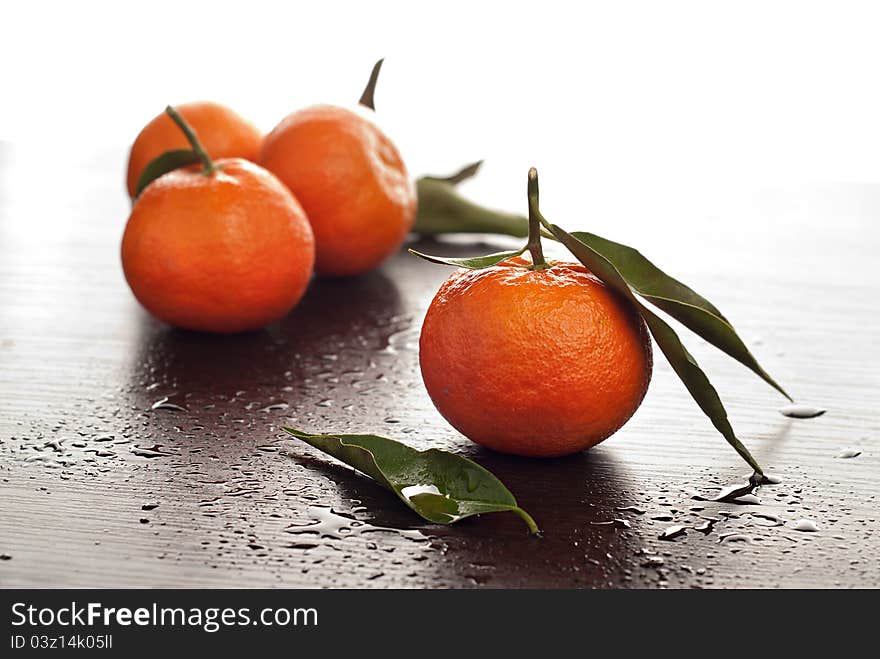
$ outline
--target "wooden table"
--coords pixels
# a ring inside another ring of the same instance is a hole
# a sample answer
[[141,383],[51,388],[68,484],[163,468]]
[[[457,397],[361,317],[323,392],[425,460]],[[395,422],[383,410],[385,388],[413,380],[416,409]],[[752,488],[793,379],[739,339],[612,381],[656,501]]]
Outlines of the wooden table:
[[[877,248],[880,222],[880,186],[815,186],[735,196],[735,203],[719,199],[713,216],[692,215],[663,226],[623,227],[596,220],[595,231],[633,242],[722,307],[768,369],[800,400],[829,408],[825,416],[812,420],[789,420],[776,412],[783,400],[751,374],[693,336],[683,335],[719,389],[739,434],[781,484],[760,489],[761,505],[700,502],[691,497],[742,479],[748,470],[699,412],[658,352],[651,390],[639,412],[618,434],[595,449],[571,458],[539,461],[505,457],[476,448],[447,425],[427,398],[418,372],[417,337],[426,306],[448,271],[401,253],[372,275],[353,280],[315,280],[302,305],[280,324],[258,333],[222,338],[172,330],[151,319],[134,301],[120,272],[118,246],[128,207],[120,185],[123,150],[106,150],[47,169],[39,151],[5,145],[0,150],[0,550],[0,585],[7,587],[89,586],[178,587],[673,587],[880,586],[878,390]],[[450,527],[427,525],[366,478],[301,444],[287,441],[278,428],[285,423],[312,431],[373,431],[422,447],[437,446],[464,453],[496,472],[540,523],[545,537],[532,539],[513,515],[489,515]],[[291,532],[291,525],[321,520],[338,538]],[[430,245],[436,251],[474,255],[486,246]],[[673,542],[657,539],[664,528],[676,524],[691,528]],[[708,534],[696,530],[703,515],[720,519]],[[814,520],[818,533],[795,531],[798,519]],[[151,408],[164,397],[181,409]],[[862,451],[856,458],[836,457],[844,450]]]

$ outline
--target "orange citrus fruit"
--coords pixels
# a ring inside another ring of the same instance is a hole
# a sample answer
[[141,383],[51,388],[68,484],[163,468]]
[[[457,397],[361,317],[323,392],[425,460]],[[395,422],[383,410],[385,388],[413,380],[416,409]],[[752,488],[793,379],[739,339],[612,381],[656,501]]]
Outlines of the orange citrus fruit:
[[445,281],[429,307],[420,336],[420,364],[425,386],[437,409],[456,429],[475,442],[501,452],[527,456],[560,456],[578,452],[597,444],[618,430],[637,409],[647,390],[652,370],[651,344],[644,322],[630,303],[617,295],[580,264],[557,262],[542,270],[531,270],[529,260],[517,257],[482,270],[458,270]]
[[327,105],[318,105],[294,112],[283,120],[264,140],[259,163],[279,177],[291,190],[303,206],[310,220],[316,239],[316,271],[320,274],[335,276],[359,275],[375,268],[400,247],[414,222],[417,204],[415,188],[397,148],[382,130],[363,112]]
[[[214,102],[195,102],[176,106],[179,113],[195,131],[211,158],[224,158],[237,157],[257,161],[263,136],[255,126],[229,108]],[[131,147],[127,171],[127,188],[130,197],[134,197],[138,179],[146,166],[155,158],[170,150],[189,148],[189,142],[166,113],[162,113],[149,122],[141,131]]]
[[210,161],[194,135],[193,149],[202,157],[203,169],[180,169],[164,174],[147,186],[134,204],[123,238],[121,252],[124,273],[133,293],[146,309],[170,325],[193,330],[227,333],[258,329],[286,315],[303,296],[311,276],[314,262],[314,240],[306,215],[289,190],[271,173],[249,161],[237,158]]

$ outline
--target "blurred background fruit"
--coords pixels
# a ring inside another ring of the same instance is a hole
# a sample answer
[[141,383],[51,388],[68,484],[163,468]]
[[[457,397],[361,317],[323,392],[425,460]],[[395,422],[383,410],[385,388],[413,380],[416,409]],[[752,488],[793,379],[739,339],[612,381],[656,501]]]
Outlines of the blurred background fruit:
[[[227,158],[236,157],[254,161],[258,158],[262,136],[261,130],[226,106],[212,102],[203,101],[177,105],[177,110],[196,132],[211,158]],[[144,169],[153,159],[170,150],[189,148],[189,143],[184,135],[167,114],[163,112],[150,121],[140,132],[131,147],[127,170],[127,187],[130,198],[135,196],[137,181]]]
[[[316,271],[320,274],[335,276],[358,275],[373,269],[399,249],[413,224],[417,205],[415,186],[394,143],[376,124],[366,108],[354,110],[332,105],[316,105],[294,112],[281,121],[265,138],[259,162],[279,177],[291,190],[305,209],[314,232],[316,244]],[[372,90],[381,60],[375,67],[365,96],[372,106]]]

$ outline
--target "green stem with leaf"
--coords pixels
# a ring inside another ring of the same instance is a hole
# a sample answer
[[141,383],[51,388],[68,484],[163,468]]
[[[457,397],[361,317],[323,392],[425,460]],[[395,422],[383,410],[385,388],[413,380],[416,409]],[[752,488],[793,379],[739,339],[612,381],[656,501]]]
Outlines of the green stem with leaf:
[[[410,251],[432,262],[473,269],[487,268],[528,251],[532,254],[533,269],[540,270],[548,267],[543,255],[541,237],[547,237],[560,243],[595,276],[629,302],[642,317],[656,343],[697,404],[724,438],[753,469],[758,478],[763,475],[761,466],[735,434],[718,393],[694,358],[687,350],[672,327],[647,307],[644,301],[660,309],[752,371],[789,400],[790,396],[759,364],[726,317],[710,302],[683,283],[666,274],[635,249],[586,232],[568,232],[546,220],[540,212],[537,171],[532,167],[528,176],[528,219],[512,216],[506,217],[475,205],[459,196],[452,186],[476,173],[480,163],[476,163],[447,178],[425,177],[419,180],[420,214],[415,227],[415,232],[440,233],[471,232],[488,225],[502,226],[501,230],[488,232],[529,236],[526,245],[518,250],[466,258],[453,258],[430,256]],[[442,186],[442,194],[421,198],[422,186]],[[481,225],[471,222],[471,215],[481,213],[490,219]],[[457,208],[464,208],[468,213],[456,213]]]
[[166,112],[184,134],[189,142],[193,151],[197,156],[202,165],[202,170],[205,175],[209,176],[216,172],[218,168],[212,160],[193,129],[172,105],[166,106]]

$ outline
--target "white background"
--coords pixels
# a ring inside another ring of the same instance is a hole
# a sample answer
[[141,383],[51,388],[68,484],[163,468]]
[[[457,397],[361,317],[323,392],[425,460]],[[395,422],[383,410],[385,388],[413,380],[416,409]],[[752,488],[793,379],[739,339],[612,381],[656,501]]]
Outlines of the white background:
[[716,208],[705,201],[733,188],[813,182],[880,182],[880,23],[874,3],[744,2],[530,2],[215,2],[56,2],[3,3],[0,13],[0,61],[3,65],[0,137],[52,158],[54,167],[105,146],[129,145],[143,124],[168,104],[208,98],[229,104],[267,130],[289,111],[314,102],[355,103],[375,59],[386,57],[377,95],[379,116],[403,152],[412,174],[444,173],[479,157],[487,160],[479,180],[469,184],[469,194],[513,210],[521,207],[527,167],[540,167],[545,214],[562,223],[583,224],[584,217],[601,217],[606,222]]

